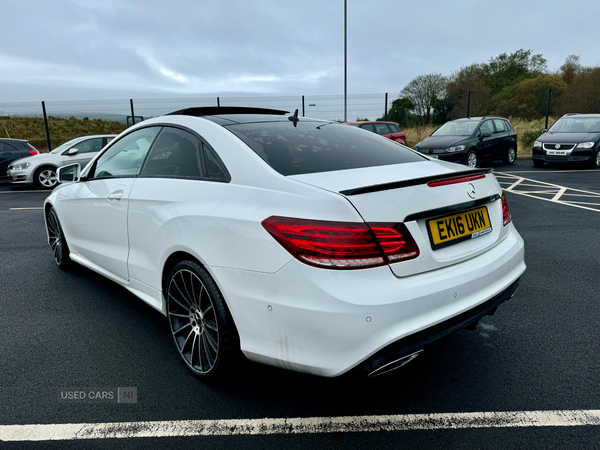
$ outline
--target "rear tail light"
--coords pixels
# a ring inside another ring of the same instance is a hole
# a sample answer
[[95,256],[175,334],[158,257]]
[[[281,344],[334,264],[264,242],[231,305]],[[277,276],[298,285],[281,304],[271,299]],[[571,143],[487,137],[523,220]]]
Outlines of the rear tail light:
[[474,175],[464,176],[449,178],[438,180],[432,181],[426,184],[430,187],[435,187],[461,183],[468,182],[476,180],[485,178],[485,174],[476,174]]
[[392,262],[416,258],[419,254],[418,247],[403,223],[396,224],[376,223],[371,224],[321,221],[280,217],[273,216],[262,222],[263,227],[285,248],[296,258],[306,263],[314,266],[340,269],[348,269],[380,266]]
[[507,199],[504,192],[503,191],[501,200],[502,200],[503,223],[503,226],[507,226],[511,221],[512,219],[510,210]]
[[36,155],[40,153],[36,150],[31,150],[27,152],[29,153],[29,154],[33,156],[34,155]]

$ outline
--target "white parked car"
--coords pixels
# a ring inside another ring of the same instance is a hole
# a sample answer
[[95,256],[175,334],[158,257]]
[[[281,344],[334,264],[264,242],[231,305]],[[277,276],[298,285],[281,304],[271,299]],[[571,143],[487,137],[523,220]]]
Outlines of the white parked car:
[[10,164],[7,171],[7,175],[10,183],[17,184],[34,184],[41,189],[53,189],[57,184],[57,169],[62,166],[74,163],[79,163],[82,168],[97,155],[103,147],[107,145],[116,135],[100,135],[84,136],[73,139],[65,143],[48,153],[43,153],[16,160]]
[[350,371],[373,376],[391,370],[414,358],[423,348],[454,331],[473,326],[515,293],[519,279],[525,270],[523,241],[512,223],[508,203],[496,178],[486,169],[475,169],[429,158],[379,135],[341,124],[287,115],[282,111],[247,108],[192,108],[149,120],[128,129],[106,147],[82,173],[76,165],[60,168],[61,185],[44,202],[48,237],[57,266],[64,268],[74,261],[115,281],[167,316],[175,346],[188,367],[201,378],[212,378],[230,370],[240,349],[249,360],[332,378]]

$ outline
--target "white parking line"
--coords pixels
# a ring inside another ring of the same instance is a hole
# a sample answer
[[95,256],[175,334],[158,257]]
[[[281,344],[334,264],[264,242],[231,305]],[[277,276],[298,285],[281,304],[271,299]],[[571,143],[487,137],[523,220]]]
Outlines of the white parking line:
[[111,423],[50,424],[42,425],[0,425],[0,441],[43,441],[156,437],[258,435],[291,434],[306,434],[352,432],[400,431],[417,430],[484,428],[600,426],[600,410],[552,410],[548,411],[480,412],[365,416],[293,418],[282,418],[215,420],[191,420]]
[[580,173],[590,173],[599,172],[600,170],[600,169],[592,169],[590,170],[584,170],[586,171],[578,170],[545,170],[541,171],[537,170],[525,171],[516,171],[504,172],[507,173],[534,173],[538,174],[543,173],[566,173],[571,172],[571,173],[575,172]]
[[28,190],[26,191],[0,191],[0,194],[9,194],[28,193],[42,193],[44,192],[49,194],[52,192],[48,190]]
[[[524,178],[513,174],[513,172],[508,173],[497,172],[495,175],[505,191],[529,197],[593,211],[600,212],[600,192],[588,191],[568,187],[546,182]],[[588,202],[580,201],[571,201],[567,199],[570,197],[586,198]]]
[[12,211],[21,210],[40,210],[45,209],[42,207],[24,207],[20,208],[10,208],[8,209]]
[[552,201],[558,201],[562,195],[566,192],[567,188],[563,187],[562,186],[552,199]]

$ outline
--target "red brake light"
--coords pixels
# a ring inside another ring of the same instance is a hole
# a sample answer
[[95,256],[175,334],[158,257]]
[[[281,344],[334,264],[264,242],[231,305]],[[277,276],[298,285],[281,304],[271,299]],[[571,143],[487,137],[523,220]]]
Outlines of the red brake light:
[[377,238],[390,263],[391,262],[416,258],[419,254],[419,250],[417,245],[414,241],[411,234],[403,223],[391,224],[387,224],[371,223],[370,226]]
[[503,223],[503,226],[507,226],[511,221],[512,219],[510,210],[507,199],[504,192],[503,191],[501,200],[502,200]]
[[262,222],[263,227],[285,248],[294,256],[304,262],[315,266],[342,269],[362,268],[378,266],[403,259],[411,259],[418,256],[418,248],[411,235],[403,224],[375,224],[371,227],[364,223],[354,223],[319,221],[279,217],[270,217]]
[[485,178],[485,174],[477,174],[475,175],[464,176],[458,177],[449,178],[438,180],[432,181],[426,184],[430,187],[435,187],[448,185],[453,184],[468,182],[480,179]]
[[27,152],[29,153],[29,154],[33,156],[34,155],[36,155],[40,153],[36,150],[31,150]]

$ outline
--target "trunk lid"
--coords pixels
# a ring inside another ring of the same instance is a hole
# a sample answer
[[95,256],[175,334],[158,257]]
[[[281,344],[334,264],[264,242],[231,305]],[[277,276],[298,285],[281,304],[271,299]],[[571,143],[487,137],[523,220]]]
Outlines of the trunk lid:
[[[425,161],[412,163],[289,176],[298,181],[343,195],[352,204],[367,223],[404,223],[417,243],[420,251],[419,257],[413,260],[391,263],[390,268],[395,275],[400,277],[429,271],[459,263],[487,251],[503,239],[509,231],[503,225],[501,189],[494,175],[485,170],[477,169],[442,161]],[[470,226],[478,222],[477,213],[464,214],[479,208],[479,215],[488,213],[489,223],[484,224],[483,232],[475,237],[468,230],[464,225],[471,219]],[[438,180],[466,176],[483,173],[482,179],[431,187],[426,183]],[[464,234],[457,231],[457,221],[463,223]],[[448,239],[440,243],[440,236]],[[455,236],[449,237],[452,231],[456,231]]]

